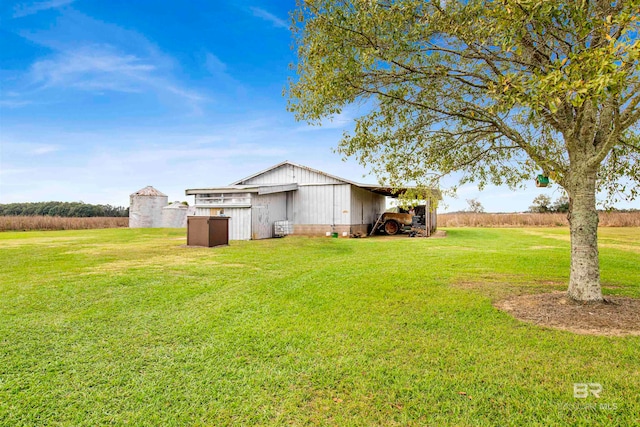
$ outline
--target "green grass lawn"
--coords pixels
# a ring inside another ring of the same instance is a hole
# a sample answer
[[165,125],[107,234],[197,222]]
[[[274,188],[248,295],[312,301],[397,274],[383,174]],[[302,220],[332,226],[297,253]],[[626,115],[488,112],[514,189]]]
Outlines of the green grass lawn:
[[[184,230],[113,229],[84,231],[0,233],[0,426],[86,426],[109,425],[158,426],[282,425],[389,426],[600,425],[623,426],[640,424],[640,337],[615,338],[577,335],[523,323],[493,308],[492,301],[505,295],[566,289],[569,269],[569,241],[566,229],[450,229],[446,239],[351,239],[295,238],[232,243],[228,248],[185,248]],[[602,279],[605,293],[640,298],[640,229],[600,229]],[[603,390],[599,398],[574,399],[574,383],[600,383]]]

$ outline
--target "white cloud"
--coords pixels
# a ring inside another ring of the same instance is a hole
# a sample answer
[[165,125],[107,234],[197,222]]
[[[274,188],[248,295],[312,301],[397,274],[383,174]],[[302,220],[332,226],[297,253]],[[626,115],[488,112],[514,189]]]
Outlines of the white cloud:
[[215,55],[209,52],[205,56],[205,65],[207,69],[211,74],[216,75],[222,75],[226,74],[227,69],[227,65],[222,61]]
[[[0,175],[4,175],[5,177],[11,175],[21,175],[19,174],[29,175],[34,173],[38,170],[35,168],[11,168],[3,167],[1,168],[0,169]],[[3,186],[8,184],[6,183],[8,182],[3,182]]]
[[[47,135],[40,135],[32,140],[17,138],[12,138],[10,131],[3,134],[0,138],[0,142],[2,149],[2,154],[5,155],[7,160],[17,157],[21,159],[27,159],[32,156],[39,156],[57,152],[63,150],[63,145],[56,143],[41,143],[36,141],[47,140]],[[27,162],[27,166],[31,167],[32,165]]]
[[480,191],[477,185],[473,184],[466,184],[461,186],[457,189],[456,194],[460,197],[468,197],[472,196],[474,197],[478,195]]
[[37,2],[29,4],[25,3],[19,4],[14,7],[14,12],[13,17],[16,18],[22,17],[30,15],[46,10],[53,9],[68,5],[74,2],[76,0],[49,0],[51,1]]
[[73,87],[88,90],[97,90],[134,91],[135,83],[149,79],[156,67],[133,55],[122,54],[114,51],[113,49],[96,46],[89,46],[73,51],[62,52],[49,59],[41,60],[34,63],[31,67],[31,75],[34,82],[48,86],[56,86]]
[[33,83],[40,85],[40,89],[54,88],[73,89],[99,93],[106,91],[133,93],[154,92],[160,94],[170,95],[188,103],[193,109],[199,111],[201,103],[208,99],[199,93],[180,86],[172,80],[168,72],[154,63],[152,58],[146,58],[121,52],[111,46],[105,45],[90,45],[70,50],[61,51],[49,58],[37,61],[31,66],[30,75]]
[[286,21],[278,17],[263,9],[256,7],[250,7],[251,12],[252,11],[253,15],[267,21],[272,23],[276,27],[280,28],[289,29],[289,26]]
[[207,97],[195,91],[186,89],[169,83],[162,79],[152,79],[148,81],[149,84],[159,90],[165,90],[170,93],[176,95],[181,98],[187,101],[190,101],[193,107],[199,106],[202,102],[208,101]]
[[174,147],[156,147],[149,144],[126,147],[104,148],[94,148],[65,164],[47,163],[36,169],[23,168],[2,164],[2,203],[45,200],[81,200],[91,203],[108,203],[114,205],[128,205],[128,195],[147,185],[152,185],[168,195],[171,200],[187,200],[184,191],[188,188],[226,184],[247,174],[242,168],[247,162],[259,159],[274,164],[286,158],[287,150],[277,147],[268,147],[257,144],[239,144],[232,146],[220,145],[208,147],[181,146],[179,135],[173,135]]
[[4,100],[0,100],[0,107],[4,107],[13,109],[14,108],[18,108],[27,106],[32,104],[32,101],[27,100],[11,99],[2,99]]
[[61,147],[57,146],[58,145],[45,144],[41,144],[33,147],[29,150],[29,153],[35,155],[42,155],[51,153],[56,152],[61,150]]
[[[77,90],[100,94],[111,92],[132,93],[152,95],[165,104],[186,106],[186,110],[201,115],[204,103],[209,100],[203,92],[187,86],[179,77],[181,65],[176,59],[166,53],[140,33],[114,24],[98,20],[83,14],[72,8],[64,8],[50,25],[35,30],[25,29],[18,34],[33,43],[47,47],[52,53],[33,62],[27,72],[15,77],[12,84],[13,98],[5,95],[1,105],[11,108],[22,107],[42,98],[59,100],[66,98],[40,96],[43,90]],[[36,4],[39,9],[62,4],[62,0]]]
[[279,124],[270,111],[237,122],[219,123],[191,128],[164,126],[160,122],[156,126],[133,128],[108,127],[87,132],[70,131],[61,126],[35,126],[8,128],[0,137],[3,153],[0,168],[4,173],[0,183],[0,203],[47,200],[83,200],[91,203],[128,204],[128,195],[147,185],[152,185],[170,196],[170,200],[187,200],[183,190],[190,188],[224,185],[272,165],[289,160],[321,169],[333,174],[358,181],[360,177],[359,167],[342,163],[327,147],[334,140],[332,136],[323,134],[308,134],[303,137],[298,133]]
[[210,52],[206,52],[204,59],[204,67],[211,75],[215,80],[210,87],[212,86],[218,89],[229,91],[233,91],[238,94],[246,95],[247,90],[242,83],[234,78],[229,72],[228,65],[217,56]]

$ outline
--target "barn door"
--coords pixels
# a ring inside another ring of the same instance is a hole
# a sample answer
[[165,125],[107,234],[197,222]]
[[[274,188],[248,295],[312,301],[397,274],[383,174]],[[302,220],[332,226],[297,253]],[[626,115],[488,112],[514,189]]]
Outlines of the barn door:
[[251,206],[252,224],[252,236],[251,238],[255,240],[259,239],[272,238],[272,230],[271,223],[269,219],[269,209],[265,206]]

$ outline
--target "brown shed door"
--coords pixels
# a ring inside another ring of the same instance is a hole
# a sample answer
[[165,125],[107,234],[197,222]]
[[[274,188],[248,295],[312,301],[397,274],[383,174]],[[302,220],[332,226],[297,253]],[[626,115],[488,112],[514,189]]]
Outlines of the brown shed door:
[[192,216],[187,219],[188,223],[187,228],[187,246],[200,246],[211,247],[224,245],[228,245],[229,237],[228,229],[229,223],[229,218],[225,217],[216,217]]

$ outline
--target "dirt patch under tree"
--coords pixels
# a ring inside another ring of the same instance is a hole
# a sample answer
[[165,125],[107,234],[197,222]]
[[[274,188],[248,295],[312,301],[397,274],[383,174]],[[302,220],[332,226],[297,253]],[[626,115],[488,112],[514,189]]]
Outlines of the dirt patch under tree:
[[567,297],[565,291],[541,294],[513,296],[494,303],[495,307],[510,314],[520,320],[542,326],[565,330],[581,334],[613,336],[640,335],[640,299],[615,296],[606,296],[604,303],[582,303],[574,301]]

